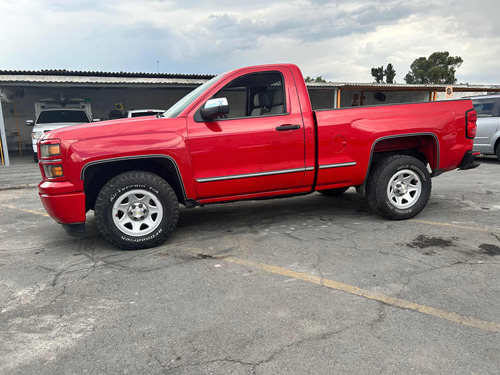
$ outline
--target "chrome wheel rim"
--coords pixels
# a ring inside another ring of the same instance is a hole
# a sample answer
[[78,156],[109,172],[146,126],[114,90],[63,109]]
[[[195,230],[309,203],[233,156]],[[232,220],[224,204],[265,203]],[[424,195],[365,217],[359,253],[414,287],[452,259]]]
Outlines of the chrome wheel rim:
[[118,229],[125,234],[136,237],[147,235],[157,229],[161,222],[163,217],[163,208],[161,203],[157,196],[145,190],[139,189],[135,189],[124,193],[118,197],[113,206],[112,210],[113,222]]
[[389,181],[387,189],[387,196],[392,205],[399,209],[405,209],[410,207],[418,201],[422,191],[422,184],[420,178],[420,176],[413,171],[406,169],[394,174]]

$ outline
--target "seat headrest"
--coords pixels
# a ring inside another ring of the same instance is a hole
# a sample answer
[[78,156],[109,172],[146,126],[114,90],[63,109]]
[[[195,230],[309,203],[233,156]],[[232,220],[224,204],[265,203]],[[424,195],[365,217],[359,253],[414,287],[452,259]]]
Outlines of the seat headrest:
[[261,92],[254,95],[254,107],[269,107],[270,105],[270,103],[268,95],[265,93]]
[[282,89],[277,89],[279,90],[274,91],[273,98],[273,104],[271,105],[275,106],[284,104],[283,92]]

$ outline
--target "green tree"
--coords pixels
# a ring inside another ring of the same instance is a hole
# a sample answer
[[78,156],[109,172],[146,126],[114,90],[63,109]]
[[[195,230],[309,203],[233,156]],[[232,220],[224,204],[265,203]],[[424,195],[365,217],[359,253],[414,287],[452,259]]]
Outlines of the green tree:
[[411,69],[405,77],[406,84],[454,84],[457,80],[455,77],[456,70],[463,62],[462,58],[458,56],[453,57],[447,52],[434,52],[428,58],[424,57],[417,58],[411,65],[410,68]]
[[384,73],[384,69],[382,65],[381,67],[373,68],[371,70],[371,74],[374,78],[377,84],[378,83],[383,83]]
[[384,77],[386,77],[386,83],[394,83],[394,77],[396,76],[396,72],[393,67],[392,64],[389,63],[385,69],[384,68],[383,66],[378,67],[374,68],[371,69],[371,74],[374,78],[377,84],[378,83],[385,83],[384,81]]
[[386,83],[391,84],[393,84],[394,83],[394,79],[396,75],[396,72],[391,63],[389,63],[384,71],[384,74],[386,78]]
[[327,81],[321,76],[315,77],[317,78],[312,78],[309,76],[308,75],[305,79],[305,82],[313,82],[326,83]]

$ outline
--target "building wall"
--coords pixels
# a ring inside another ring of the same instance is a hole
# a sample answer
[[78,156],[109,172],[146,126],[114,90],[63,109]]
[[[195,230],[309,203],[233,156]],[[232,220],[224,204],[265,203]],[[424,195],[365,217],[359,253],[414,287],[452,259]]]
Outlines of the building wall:
[[[375,96],[378,91],[363,91],[363,105],[377,105],[403,103],[414,102],[422,102],[429,101],[429,92],[403,91],[389,91],[385,92],[379,91],[385,95],[385,101],[378,100]],[[335,89],[313,89],[309,88],[308,90],[313,110],[318,109],[327,109],[335,107]],[[340,89],[340,107],[342,108],[362,105],[361,104],[361,90],[344,90]]]
[[[403,91],[363,91],[363,105],[378,105],[402,103],[419,102],[424,102],[429,101],[429,92]],[[340,94],[341,98],[340,102],[342,107],[360,106],[362,91],[348,90],[341,90]],[[375,95],[379,92],[386,96],[384,101],[378,100]]]
[[449,98],[446,97],[446,93],[444,92],[438,92],[437,95],[436,100],[455,100],[467,97],[483,95],[487,95],[487,92],[454,92],[452,96]]
[[24,88],[22,98],[14,97],[10,103],[2,102],[2,106],[9,154],[19,155],[19,148],[18,131],[20,135],[22,151],[31,152],[31,135],[32,127],[26,126],[26,120],[35,120],[34,103],[43,98],[58,98],[62,94],[67,98],[77,98],[90,99],[92,107],[92,114],[94,119],[107,119],[111,110],[115,109],[115,104],[121,103],[125,110],[132,109],[150,108],[167,109],[192,90],[192,88],[140,89],[108,88],[103,89],[71,88]]
[[[168,87],[160,89],[120,88],[27,88],[15,91],[23,93],[22,97],[14,97],[10,103],[5,102],[1,103],[3,111],[8,148],[11,154],[19,155],[19,133],[22,150],[31,154],[31,134],[32,128],[25,125],[26,120],[35,120],[34,103],[43,98],[57,98],[63,95],[67,98],[76,98],[91,99],[93,118],[107,119],[111,110],[115,109],[115,104],[121,103],[125,109],[156,108],[167,109],[194,88],[176,88]],[[424,102],[429,101],[429,92],[405,91],[390,91],[382,92],[386,97],[385,101],[376,100],[375,95],[378,91],[363,91],[364,97],[363,101],[364,105],[374,105],[413,102]],[[309,88],[308,90],[313,109],[326,109],[335,107],[335,88],[324,89],[320,88]],[[341,107],[359,106],[361,102],[361,90],[340,90],[340,101]],[[451,99],[458,99],[465,96],[478,95],[483,93],[470,93],[456,92]],[[438,93],[437,100],[447,100],[445,93]]]
[[335,90],[331,89],[308,89],[309,96],[311,101],[312,108],[313,110],[320,109],[326,109],[335,107]]

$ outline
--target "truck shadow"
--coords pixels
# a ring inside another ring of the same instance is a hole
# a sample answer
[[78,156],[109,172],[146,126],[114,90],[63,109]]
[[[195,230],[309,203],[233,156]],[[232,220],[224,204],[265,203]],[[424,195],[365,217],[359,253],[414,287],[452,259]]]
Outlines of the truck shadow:
[[352,188],[339,197],[328,197],[318,193],[313,193],[308,195],[268,200],[246,201],[210,205],[193,209],[182,209],[177,229],[195,227],[199,229],[226,229],[281,222],[287,222],[310,219],[339,222],[365,217],[380,218],[369,209],[367,201]]

